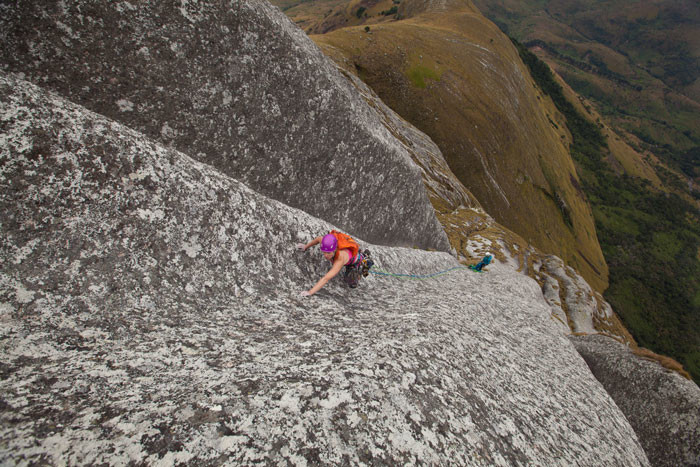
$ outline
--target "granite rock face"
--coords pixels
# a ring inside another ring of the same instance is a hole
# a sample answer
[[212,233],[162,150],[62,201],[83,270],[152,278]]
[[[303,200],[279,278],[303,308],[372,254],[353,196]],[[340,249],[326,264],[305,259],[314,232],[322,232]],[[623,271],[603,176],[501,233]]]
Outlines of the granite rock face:
[[[317,252],[297,253],[293,245],[331,227],[326,222],[260,194],[214,168],[15,77],[0,76],[0,208],[4,214],[0,228],[0,463],[99,464],[147,463],[152,464],[282,463],[299,464],[649,465],[629,423],[572,346],[549,319],[550,311],[536,282],[497,263],[484,275],[462,269],[433,279],[407,281],[373,274],[352,291],[336,279],[314,298],[299,297],[328,267]],[[362,244],[371,248],[381,270],[397,273],[426,274],[458,265],[447,253]]]
[[[403,146],[383,126],[379,118],[309,38],[278,10],[262,0],[209,2],[183,0],[162,2],[22,1],[0,6],[0,63],[5,71],[22,73],[30,81],[57,92],[71,100],[134,129],[167,146],[171,146],[238,179],[267,196],[302,209],[356,235],[378,243],[448,250],[449,246],[420,182],[420,173]],[[411,186],[417,189],[396,189]]]
[[592,372],[613,398],[633,427],[652,465],[661,466],[700,466],[700,388],[692,381],[664,368],[657,362],[638,357],[625,345],[605,336],[571,336],[571,341],[590,367]]
[[[567,323],[571,332],[593,334],[599,331],[615,330],[614,315],[612,308],[599,292],[594,291],[586,281],[572,268],[568,266],[558,257],[551,255],[546,255],[534,263],[533,267],[536,272],[535,277],[543,283],[542,290],[545,298],[552,308],[554,314]],[[619,336],[624,339],[628,337],[625,335]]]

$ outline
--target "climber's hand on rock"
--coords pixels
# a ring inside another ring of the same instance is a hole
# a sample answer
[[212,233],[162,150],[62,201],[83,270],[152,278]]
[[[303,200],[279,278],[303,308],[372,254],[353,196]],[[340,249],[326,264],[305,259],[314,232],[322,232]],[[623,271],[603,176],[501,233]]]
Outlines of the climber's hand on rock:
[[307,297],[312,295],[307,291],[303,291],[299,294],[303,297]]
[[297,249],[303,251],[307,250],[306,249],[306,245],[302,243],[298,243],[296,246]]

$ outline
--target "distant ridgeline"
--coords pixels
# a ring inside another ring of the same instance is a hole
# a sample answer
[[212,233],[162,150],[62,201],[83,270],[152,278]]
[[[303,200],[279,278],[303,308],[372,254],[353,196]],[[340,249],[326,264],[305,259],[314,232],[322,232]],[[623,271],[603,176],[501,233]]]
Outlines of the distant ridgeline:
[[697,216],[697,209],[689,202],[676,195],[652,190],[648,181],[623,174],[617,175],[605,161],[609,150],[606,140],[596,125],[585,118],[563,95],[561,87],[555,80],[548,66],[516,40],[512,39],[540,88],[551,97],[557,107],[566,117],[573,141],[570,149],[595,216],[599,241],[610,269],[610,286],[604,295],[621,317],[640,345],[674,357],[684,365],[696,382],[700,382],[700,262],[698,255],[700,244],[700,222]]

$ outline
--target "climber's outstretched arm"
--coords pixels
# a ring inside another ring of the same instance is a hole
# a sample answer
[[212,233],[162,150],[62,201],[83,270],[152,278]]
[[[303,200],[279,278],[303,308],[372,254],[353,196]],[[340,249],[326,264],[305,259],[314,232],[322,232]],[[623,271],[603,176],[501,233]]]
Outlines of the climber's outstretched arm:
[[341,258],[342,254],[336,259],[331,268],[316,284],[313,288],[308,291],[308,295],[313,295],[317,292],[339,273],[342,268],[344,264]]
[[299,244],[299,248],[304,251],[305,251],[309,248],[318,244],[322,242],[322,237],[316,237],[305,245]]

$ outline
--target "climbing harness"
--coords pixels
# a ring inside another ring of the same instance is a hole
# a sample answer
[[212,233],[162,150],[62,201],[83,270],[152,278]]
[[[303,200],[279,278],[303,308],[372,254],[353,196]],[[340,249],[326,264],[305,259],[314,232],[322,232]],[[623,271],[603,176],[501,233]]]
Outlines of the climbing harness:
[[346,283],[352,288],[356,288],[358,285],[361,277],[367,277],[374,262],[371,258],[369,249],[366,249],[362,252],[357,254],[357,260],[353,264],[346,266],[344,276]]

